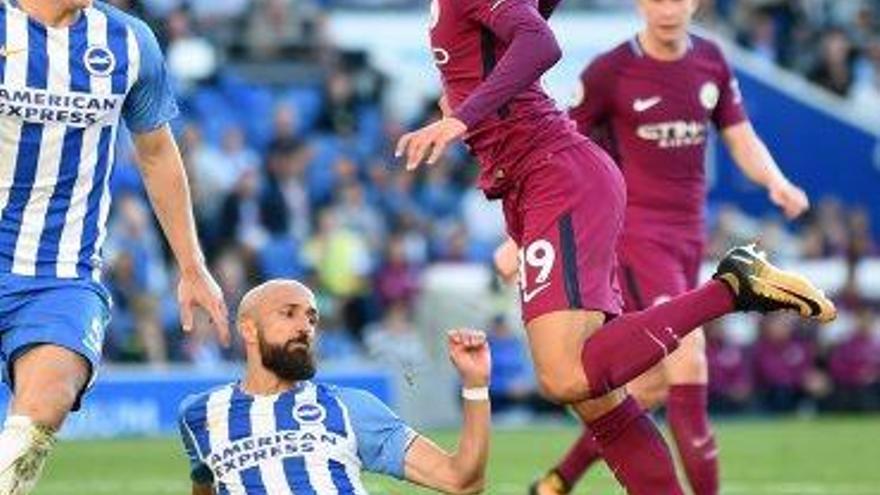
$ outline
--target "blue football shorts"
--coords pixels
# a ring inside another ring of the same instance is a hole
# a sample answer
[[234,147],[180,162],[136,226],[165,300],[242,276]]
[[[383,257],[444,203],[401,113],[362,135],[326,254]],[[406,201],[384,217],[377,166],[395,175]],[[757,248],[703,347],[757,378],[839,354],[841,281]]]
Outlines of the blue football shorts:
[[110,316],[110,295],[101,284],[87,280],[73,280],[25,277],[3,273],[0,277],[0,359],[3,363],[3,381],[13,390],[13,365],[16,359],[36,346],[48,344],[65,348],[78,354],[89,362],[91,369],[91,375],[87,385],[76,400],[73,410],[78,410],[82,396],[94,381],[100,364],[105,332]]

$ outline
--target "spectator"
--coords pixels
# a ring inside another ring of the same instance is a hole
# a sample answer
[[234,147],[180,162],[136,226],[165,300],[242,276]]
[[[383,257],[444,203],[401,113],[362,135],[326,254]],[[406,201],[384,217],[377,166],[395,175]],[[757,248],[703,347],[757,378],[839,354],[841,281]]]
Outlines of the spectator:
[[388,307],[384,317],[381,321],[370,324],[364,331],[366,348],[369,357],[389,368],[399,377],[410,384],[415,376],[430,360],[426,349],[416,330],[416,326],[411,317],[410,310],[404,302],[395,302]]
[[420,269],[407,258],[406,245],[406,238],[401,234],[396,234],[391,237],[386,245],[383,263],[377,272],[375,282],[375,287],[381,303],[385,307],[397,304],[404,304],[410,308],[419,289],[420,277]]
[[756,380],[760,388],[759,399],[762,409],[770,413],[792,412],[804,405],[805,400],[822,396],[827,392],[827,378],[814,368],[815,358],[815,348],[813,344],[794,336],[795,324],[793,316],[785,314],[766,316],[761,322],[759,339],[755,345],[755,357],[754,361]]
[[746,349],[728,339],[721,321],[717,320],[706,325],[704,329],[706,334],[706,352],[709,374],[709,399],[711,412],[724,414],[745,412],[749,408],[754,388],[750,358]]
[[190,17],[184,9],[178,9],[170,14],[166,21],[168,41],[166,52],[166,59],[171,73],[184,90],[190,89],[194,85],[213,76],[217,70],[218,58],[215,47],[206,39],[198,35],[193,31]]
[[322,323],[316,346],[317,358],[322,362],[343,362],[355,359],[360,355],[360,349],[350,330],[346,328],[336,301],[332,301],[330,305],[325,305],[326,311],[322,311]]
[[269,234],[265,226],[264,219],[275,213],[270,211],[264,211],[261,206],[259,193],[260,187],[260,178],[257,170],[245,170],[238,179],[233,190],[225,199],[220,213],[219,232],[222,247],[226,247],[231,243],[242,247],[252,256],[269,240]]
[[342,185],[338,190],[339,202],[334,206],[336,217],[340,220],[343,227],[364,237],[368,243],[371,251],[375,252],[381,249],[385,239],[386,227],[384,218],[376,207],[368,202],[363,186],[358,180],[352,180]]
[[107,285],[114,299],[110,349],[123,359],[143,359],[152,364],[162,364],[168,361],[168,350],[165,335],[159,317],[159,297],[167,288],[167,281],[163,275],[163,263],[156,235],[145,207],[141,199],[130,194],[118,199],[116,213],[110,226],[111,240],[107,250],[110,268]]
[[854,51],[852,44],[845,31],[838,29],[833,29],[824,34],[822,38],[820,59],[808,76],[811,81],[842,97],[848,96],[854,77],[853,71]]
[[856,80],[853,87],[852,96],[854,107],[859,109],[866,115],[875,116],[880,115],[880,37],[875,37],[868,44],[863,58],[856,73]]
[[261,200],[263,210],[275,213],[267,218],[267,228],[274,236],[291,235],[300,242],[304,241],[311,232],[311,207],[305,184],[305,170],[312,153],[310,148],[303,146],[284,151],[279,147],[269,153],[268,162],[268,176]]
[[265,59],[279,56],[282,52],[291,48],[309,46],[319,35],[315,30],[319,13],[317,2],[306,0],[252,0],[251,6],[244,37],[252,57]]
[[321,288],[341,301],[344,324],[359,337],[365,324],[372,320],[374,312],[368,293],[367,280],[373,268],[367,242],[363,236],[344,227],[340,222],[334,210],[329,208],[320,211],[318,215],[318,226],[313,238],[306,243],[304,250],[304,258],[315,271]]
[[880,409],[880,341],[876,335],[875,314],[870,307],[864,306],[857,312],[854,330],[849,338],[835,347],[831,352],[829,363],[829,369],[835,388],[829,402],[830,409],[838,411],[867,411]]

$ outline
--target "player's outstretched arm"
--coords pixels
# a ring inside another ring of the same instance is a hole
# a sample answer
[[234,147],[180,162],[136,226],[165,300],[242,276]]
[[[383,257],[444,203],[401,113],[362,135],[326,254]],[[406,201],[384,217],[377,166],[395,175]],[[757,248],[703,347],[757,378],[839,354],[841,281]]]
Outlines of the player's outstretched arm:
[[485,482],[485,469],[488,458],[491,414],[488,390],[491,362],[488,344],[484,332],[470,330],[454,330],[449,333],[448,342],[450,359],[459,372],[464,386],[463,422],[457,451],[448,453],[428,439],[421,436],[416,438],[406,453],[404,472],[407,480],[442,492],[456,494],[470,494],[483,492]]
[[479,9],[470,16],[484,25],[499,39],[508,44],[507,50],[487,78],[449,115],[444,114],[444,119],[400,137],[396,149],[396,157],[406,157],[406,170],[413,170],[426,161],[430,166],[440,159],[448,145],[489,117],[537,80],[562,57],[561,48],[546,21],[531,2],[496,2],[498,9],[489,9],[490,2],[484,2],[487,13]]
[[745,121],[738,124],[725,128],[721,134],[736,164],[749,179],[767,189],[770,200],[782,210],[789,219],[797,218],[809,208],[809,200],[804,191],[790,182],[781,170],[765,144],[757,134],[750,122]]
[[179,266],[181,278],[178,290],[182,324],[185,331],[191,330],[193,322],[193,308],[198,306],[207,311],[216,326],[221,342],[229,344],[228,312],[219,287],[209,272],[199,245],[193,216],[188,183],[181,156],[168,126],[164,125],[156,129],[134,135],[134,142],[138,157],[138,163],[150,200]]

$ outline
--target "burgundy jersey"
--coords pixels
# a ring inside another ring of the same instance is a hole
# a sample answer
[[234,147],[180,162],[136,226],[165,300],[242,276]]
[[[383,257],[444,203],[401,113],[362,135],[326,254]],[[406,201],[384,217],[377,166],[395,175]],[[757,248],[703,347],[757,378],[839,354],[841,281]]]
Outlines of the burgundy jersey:
[[[510,184],[521,179],[538,157],[557,151],[584,140],[568,117],[555,104],[542,88],[537,80],[515,96],[494,114],[484,119],[468,130],[465,141],[481,165],[480,186],[490,198],[501,197]],[[495,65],[504,55],[510,43],[499,34],[498,23],[505,10],[516,4],[526,4],[537,10],[536,0],[433,0],[431,7],[430,40],[435,62],[440,71],[444,91],[452,108],[457,108],[481,83],[492,71]]]
[[636,37],[594,60],[581,75],[582,89],[580,100],[570,112],[582,133],[596,137],[621,166],[627,186],[628,199],[624,235],[683,239],[703,239],[703,214],[706,192],[704,165],[708,130],[710,123],[720,130],[747,120],[737,82],[718,47],[708,40],[691,35],[688,52],[680,60],[668,62],[653,59],[642,50]]

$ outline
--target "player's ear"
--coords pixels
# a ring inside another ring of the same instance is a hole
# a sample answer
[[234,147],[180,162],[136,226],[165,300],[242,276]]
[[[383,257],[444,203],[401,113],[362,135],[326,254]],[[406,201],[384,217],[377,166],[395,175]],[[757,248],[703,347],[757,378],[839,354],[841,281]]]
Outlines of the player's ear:
[[239,331],[241,335],[244,342],[250,344],[255,344],[257,341],[257,326],[254,321],[250,318],[242,318],[238,324]]

